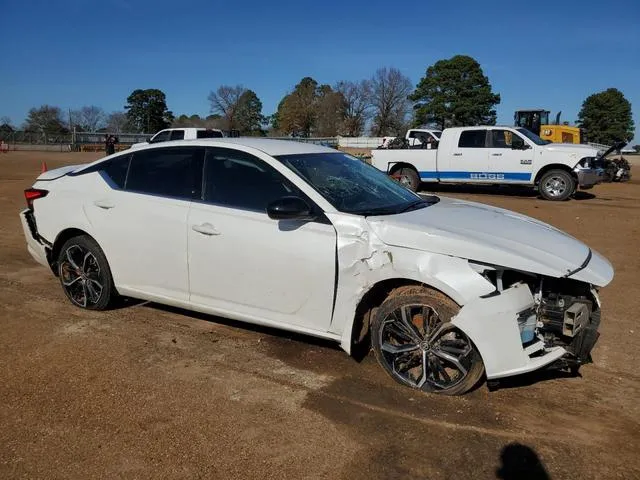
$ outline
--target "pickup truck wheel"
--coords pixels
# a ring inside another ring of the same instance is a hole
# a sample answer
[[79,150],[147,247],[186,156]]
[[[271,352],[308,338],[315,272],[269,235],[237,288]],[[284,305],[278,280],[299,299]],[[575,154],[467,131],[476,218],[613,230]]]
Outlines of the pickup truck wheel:
[[61,284],[66,295],[73,304],[84,309],[95,310],[106,310],[116,296],[110,269],[105,256],[98,244],[90,237],[83,235],[72,238],[65,242],[60,251],[58,259],[58,271]]
[[420,178],[416,170],[412,168],[408,167],[404,167],[399,169],[392,173],[392,175],[399,178],[399,182],[404,186],[414,192],[417,192],[420,185]]
[[563,170],[551,170],[543,175],[539,183],[539,190],[544,199],[555,201],[563,201],[570,197],[575,191],[576,187],[576,183],[571,174]]
[[439,292],[423,287],[412,286],[395,289],[375,312],[371,327],[371,341],[374,352],[379,363],[392,378],[401,384],[424,391],[448,395],[461,395],[474,387],[483,375],[484,367],[481,357],[476,348],[466,334],[450,323],[450,319],[459,311],[459,306],[449,298]]

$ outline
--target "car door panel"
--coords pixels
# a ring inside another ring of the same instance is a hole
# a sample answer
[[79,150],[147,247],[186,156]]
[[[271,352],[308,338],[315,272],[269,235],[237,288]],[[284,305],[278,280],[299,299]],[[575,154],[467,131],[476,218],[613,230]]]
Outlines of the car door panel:
[[[212,149],[211,157],[208,153],[205,168],[205,201],[192,203],[188,220],[190,302],[220,311],[232,311],[251,317],[314,330],[326,331],[330,325],[335,284],[335,259],[336,237],[335,228],[327,221],[280,221],[269,218],[266,212],[266,205],[260,209],[262,187],[269,184],[266,173],[257,170],[251,174],[245,168],[249,161],[264,167],[265,163],[242,154],[241,164],[224,158],[238,154],[228,149]],[[268,192],[264,198],[278,198],[289,192],[266,188]]]
[[445,182],[449,181],[462,182],[482,182],[486,176],[486,172],[488,164],[488,150],[486,147],[486,130],[482,129],[475,129],[473,130],[462,130],[457,139],[454,140],[450,152],[442,152],[442,149],[438,154],[438,174],[441,181]]
[[530,183],[532,174],[532,166],[534,154],[534,149],[530,148],[526,149],[512,149],[514,140],[519,145],[529,145],[526,141],[516,133],[510,130],[500,129],[492,129],[490,136],[489,161],[488,171],[489,175],[489,181],[499,183]]
[[104,165],[94,174],[99,180],[100,188],[91,191],[84,208],[98,243],[103,247],[111,268],[116,287],[130,293],[134,292],[187,302],[189,296],[187,247],[187,221],[192,197],[201,195],[202,169],[204,149],[195,147],[167,147],[135,152],[131,155],[119,157]]
[[[251,314],[263,313],[267,317],[289,323],[310,326],[327,326],[330,318],[335,272],[335,231],[331,225],[310,222],[278,221],[270,219],[266,214],[230,209],[214,205],[194,204],[189,213],[189,251],[191,302],[241,310]],[[208,234],[197,231],[197,227],[208,226],[217,234]]]
[[[102,245],[109,262],[116,285],[130,291],[137,291],[182,300],[188,300],[187,240],[186,229],[190,202],[122,191],[110,191],[96,202],[87,202],[85,210],[94,230],[98,243]],[[107,202],[113,207],[106,209],[99,205]]]

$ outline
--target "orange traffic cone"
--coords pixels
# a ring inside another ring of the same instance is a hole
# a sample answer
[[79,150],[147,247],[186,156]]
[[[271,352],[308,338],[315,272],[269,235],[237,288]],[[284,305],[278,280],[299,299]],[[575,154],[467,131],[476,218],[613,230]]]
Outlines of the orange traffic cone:
[[41,173],[43,173],[47,171],[47,166],[45,161],[42,161],[41,166]]

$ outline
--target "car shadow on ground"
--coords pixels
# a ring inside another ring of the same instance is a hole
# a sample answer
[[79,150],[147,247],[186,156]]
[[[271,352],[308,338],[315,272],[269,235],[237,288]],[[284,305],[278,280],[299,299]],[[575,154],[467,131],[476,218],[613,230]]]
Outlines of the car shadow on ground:
[[496,380],[488,380],[487,384],[492,391],[503,389],[519,388],[528,386],[547,381],[562,379],[577,378],[581,377],[580,373],[572,373],[564,370],[549,368],[509,377],[503,378]]
[[[500,185],[472,185],[466,184],[462,185],[446,184],[422,184],[419,193],[425,195],[432,193],[436,193],[483,194],[504,196],[542,199],[539,193],[532,188],[518,186]],[[575,200],[588,200],[596,198],[596,195],[589,192],[578,190],[571,198]]]
[[287,340],[291,340],[313,346],[325,347],[334,350],[341,350],[339,344],[330,340],[276,328],[239,321],[227,318],[160,304],[150,302],[146,302],[143,306],[150,308],[191,318],[247,331]]
[[[269,336],[273,340],[295,341],[303,346],[325,348],[330,351],[344,352],[337,342],[322,338],[272,327],[254,324],[176,307],[128,298],[123,298],[115,308],[124,308],[138,306],[153,309],[215,324],[222,325],[241,330]],[[488,380],[483,376],[470,391],[474,391],[486,384],[490,391],[505,389],[520,388],[547,381],[581,377],[580,373],[572,373],[558,369],[550,368],[505,378],[497,380]],[[361,342],[352,345],[349,357],[357,363],[361,363],[366,359],[373,356],[373,352],[370,346],[370,337],[368,333]]]

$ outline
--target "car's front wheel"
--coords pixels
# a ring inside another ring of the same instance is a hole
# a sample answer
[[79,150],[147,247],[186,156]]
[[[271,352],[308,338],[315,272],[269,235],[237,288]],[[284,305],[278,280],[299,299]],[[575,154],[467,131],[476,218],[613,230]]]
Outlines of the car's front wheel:
[[470,390],[478,383],[484,371],[484,365],[476,348],[468,337],[449,321],[459,310],[458,305],[442,293],[423,287],[409,286],[394,290],[380,307],[375,311],[371,327],[371,339],[374,352],[378,361],[391,377],[400,383],[424,391],[450,395],[460,395]]
[[57,263],[60,282],[65,293],[73,304],[82,308],[93,310],[102,310],[107,309],[116,295],[110,270],[105,255],[97,243],[90,236],[82,235],[70,239],[65,242],[60,250]]
[[539,190],[543,198],[554,201],[562,201],[568,199],[575,192],[576,186],[575,180],[569,172],[562,170],[551,170],[544,174],[540,180],[539,186]]

